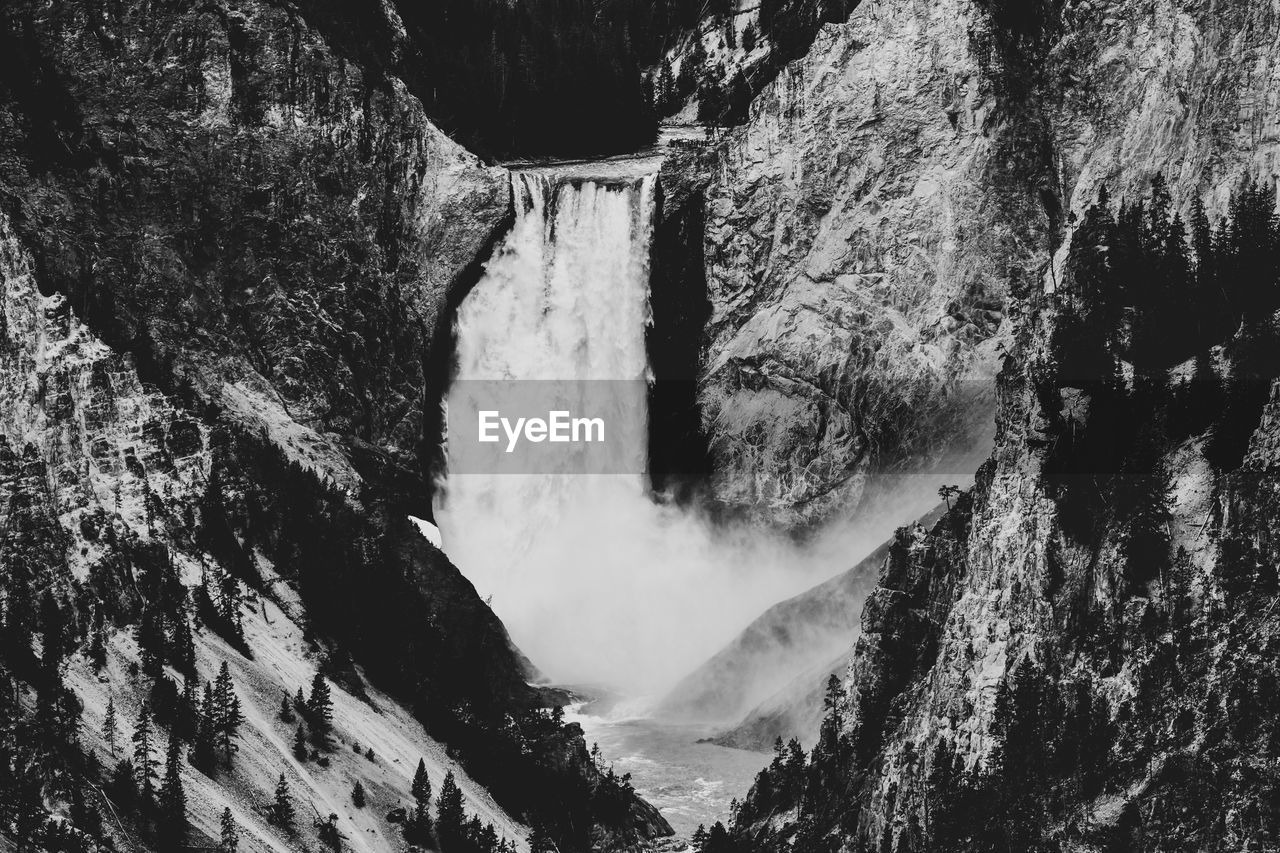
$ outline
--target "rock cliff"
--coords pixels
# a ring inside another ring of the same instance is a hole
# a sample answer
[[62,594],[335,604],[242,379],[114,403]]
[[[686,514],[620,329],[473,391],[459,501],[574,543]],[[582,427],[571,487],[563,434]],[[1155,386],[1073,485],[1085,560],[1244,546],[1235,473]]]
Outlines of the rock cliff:
[[[967,20],[950,4],[864,4],[845,25],[825,25],[806,57],[791,64],[753,100],[749,121],[723,138],[706,197],[705,253],[707,290],[714,309],[708,324],[699,399],[714,461],[716,497],[734,506],[761,508],[791,523],[814,522],[859,502],[870,474],[909,460],[926,468],[931,454],[979,434],[990,413],[989,381],[1012,263],[1036,246],[1046,215],[1040,200],[1014,191],[1000,197],[988,191],[1005,165],[993,129],[995,102],[981,83],[977,60],[970,51]],[[974,226],[1000,220],[1000,229]]]

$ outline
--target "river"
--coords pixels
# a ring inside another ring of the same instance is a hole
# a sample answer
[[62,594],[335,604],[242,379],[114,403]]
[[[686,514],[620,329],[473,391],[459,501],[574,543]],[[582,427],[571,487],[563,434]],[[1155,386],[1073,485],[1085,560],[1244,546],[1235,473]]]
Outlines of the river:
[[679,837],[688,838],[700,823],[709,826],[716,821],[729,822],[731,801],[745,795],[757,772],[770,761],[771,756],[761,753],[727,748],[697,741],[715,733],[710,726],[664,722],[645,717],[623,715],[612,717],[591,715],[589,706],[575,705],[566,709],[566,721],[579,723],[583,727],[587,743],[599,745],[603,758],[619,773],[630,773],[637,792],[661,811]]

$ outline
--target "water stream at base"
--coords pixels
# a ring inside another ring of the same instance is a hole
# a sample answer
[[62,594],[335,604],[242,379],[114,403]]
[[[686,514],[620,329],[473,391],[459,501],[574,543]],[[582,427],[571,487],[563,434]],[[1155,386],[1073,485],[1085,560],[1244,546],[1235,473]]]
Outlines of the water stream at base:
[[598,744],[603,756],[619,774],[630,773],[637,792],[661,811],[679,837],[688,838],[699,825],[710,826],[717,821],[728,822],[731,801],[744,797],[758,771],[769,763],[771,756],[698,742],[716,733],[712,726],[663,722],[643,716],[598,716],[580,705],[566,709],[565,721],[580,723],[588,744]]

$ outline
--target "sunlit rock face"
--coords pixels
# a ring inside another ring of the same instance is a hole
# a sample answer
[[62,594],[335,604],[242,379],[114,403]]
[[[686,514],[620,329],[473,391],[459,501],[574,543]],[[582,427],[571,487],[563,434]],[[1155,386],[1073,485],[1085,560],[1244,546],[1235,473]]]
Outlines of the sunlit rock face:
[[987,192],[1000,165],[993,130],[996,103],[969,48],[967,3],[865,3],[845,25],[826,25],[806,57],[794,63],[753,101],[749,122],[724,139],[707,196],[705,246],[708,289],[712,304],[700,399],[716,465],[715,495],[729,504],[757,509],[793,522],[813,521],[859,501],[871,472],[973,435],[990,413],[991,354],[1001,327],[1011,262],[1024,259],[1046,217],[1043,207],[1023,194],[1003,199]]

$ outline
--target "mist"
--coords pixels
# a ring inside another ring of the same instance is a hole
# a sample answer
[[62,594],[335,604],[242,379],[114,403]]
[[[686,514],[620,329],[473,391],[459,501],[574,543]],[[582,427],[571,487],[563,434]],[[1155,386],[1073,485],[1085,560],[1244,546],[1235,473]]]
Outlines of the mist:
[[[961,477],[920,475],[903,478],[901,492],[860,517],[836,521],[802,543],[774,531],[740,525],[718,526],[700,512],[652,502],[640,478],[516,475],[471,485],[451,481],[451,489],[486,488],[487,514],[468,513],[465,520],[450,511],[447,498],[438,512],[447,553],[492,605],[519,646],[550,679],[558,683],[604,685],[630,696],[657,696],[718,651],[767,607],[844,571],[888,538],[895,528],[926,514],[938,501],[937,488],[944,482],[965,482]],[[534,493],[539,502],[512,513],[513,504]],[[481,475],[462,475],[461,480],[487,480]],[[465,531],[473,525],[484,532],[472,535]]]

